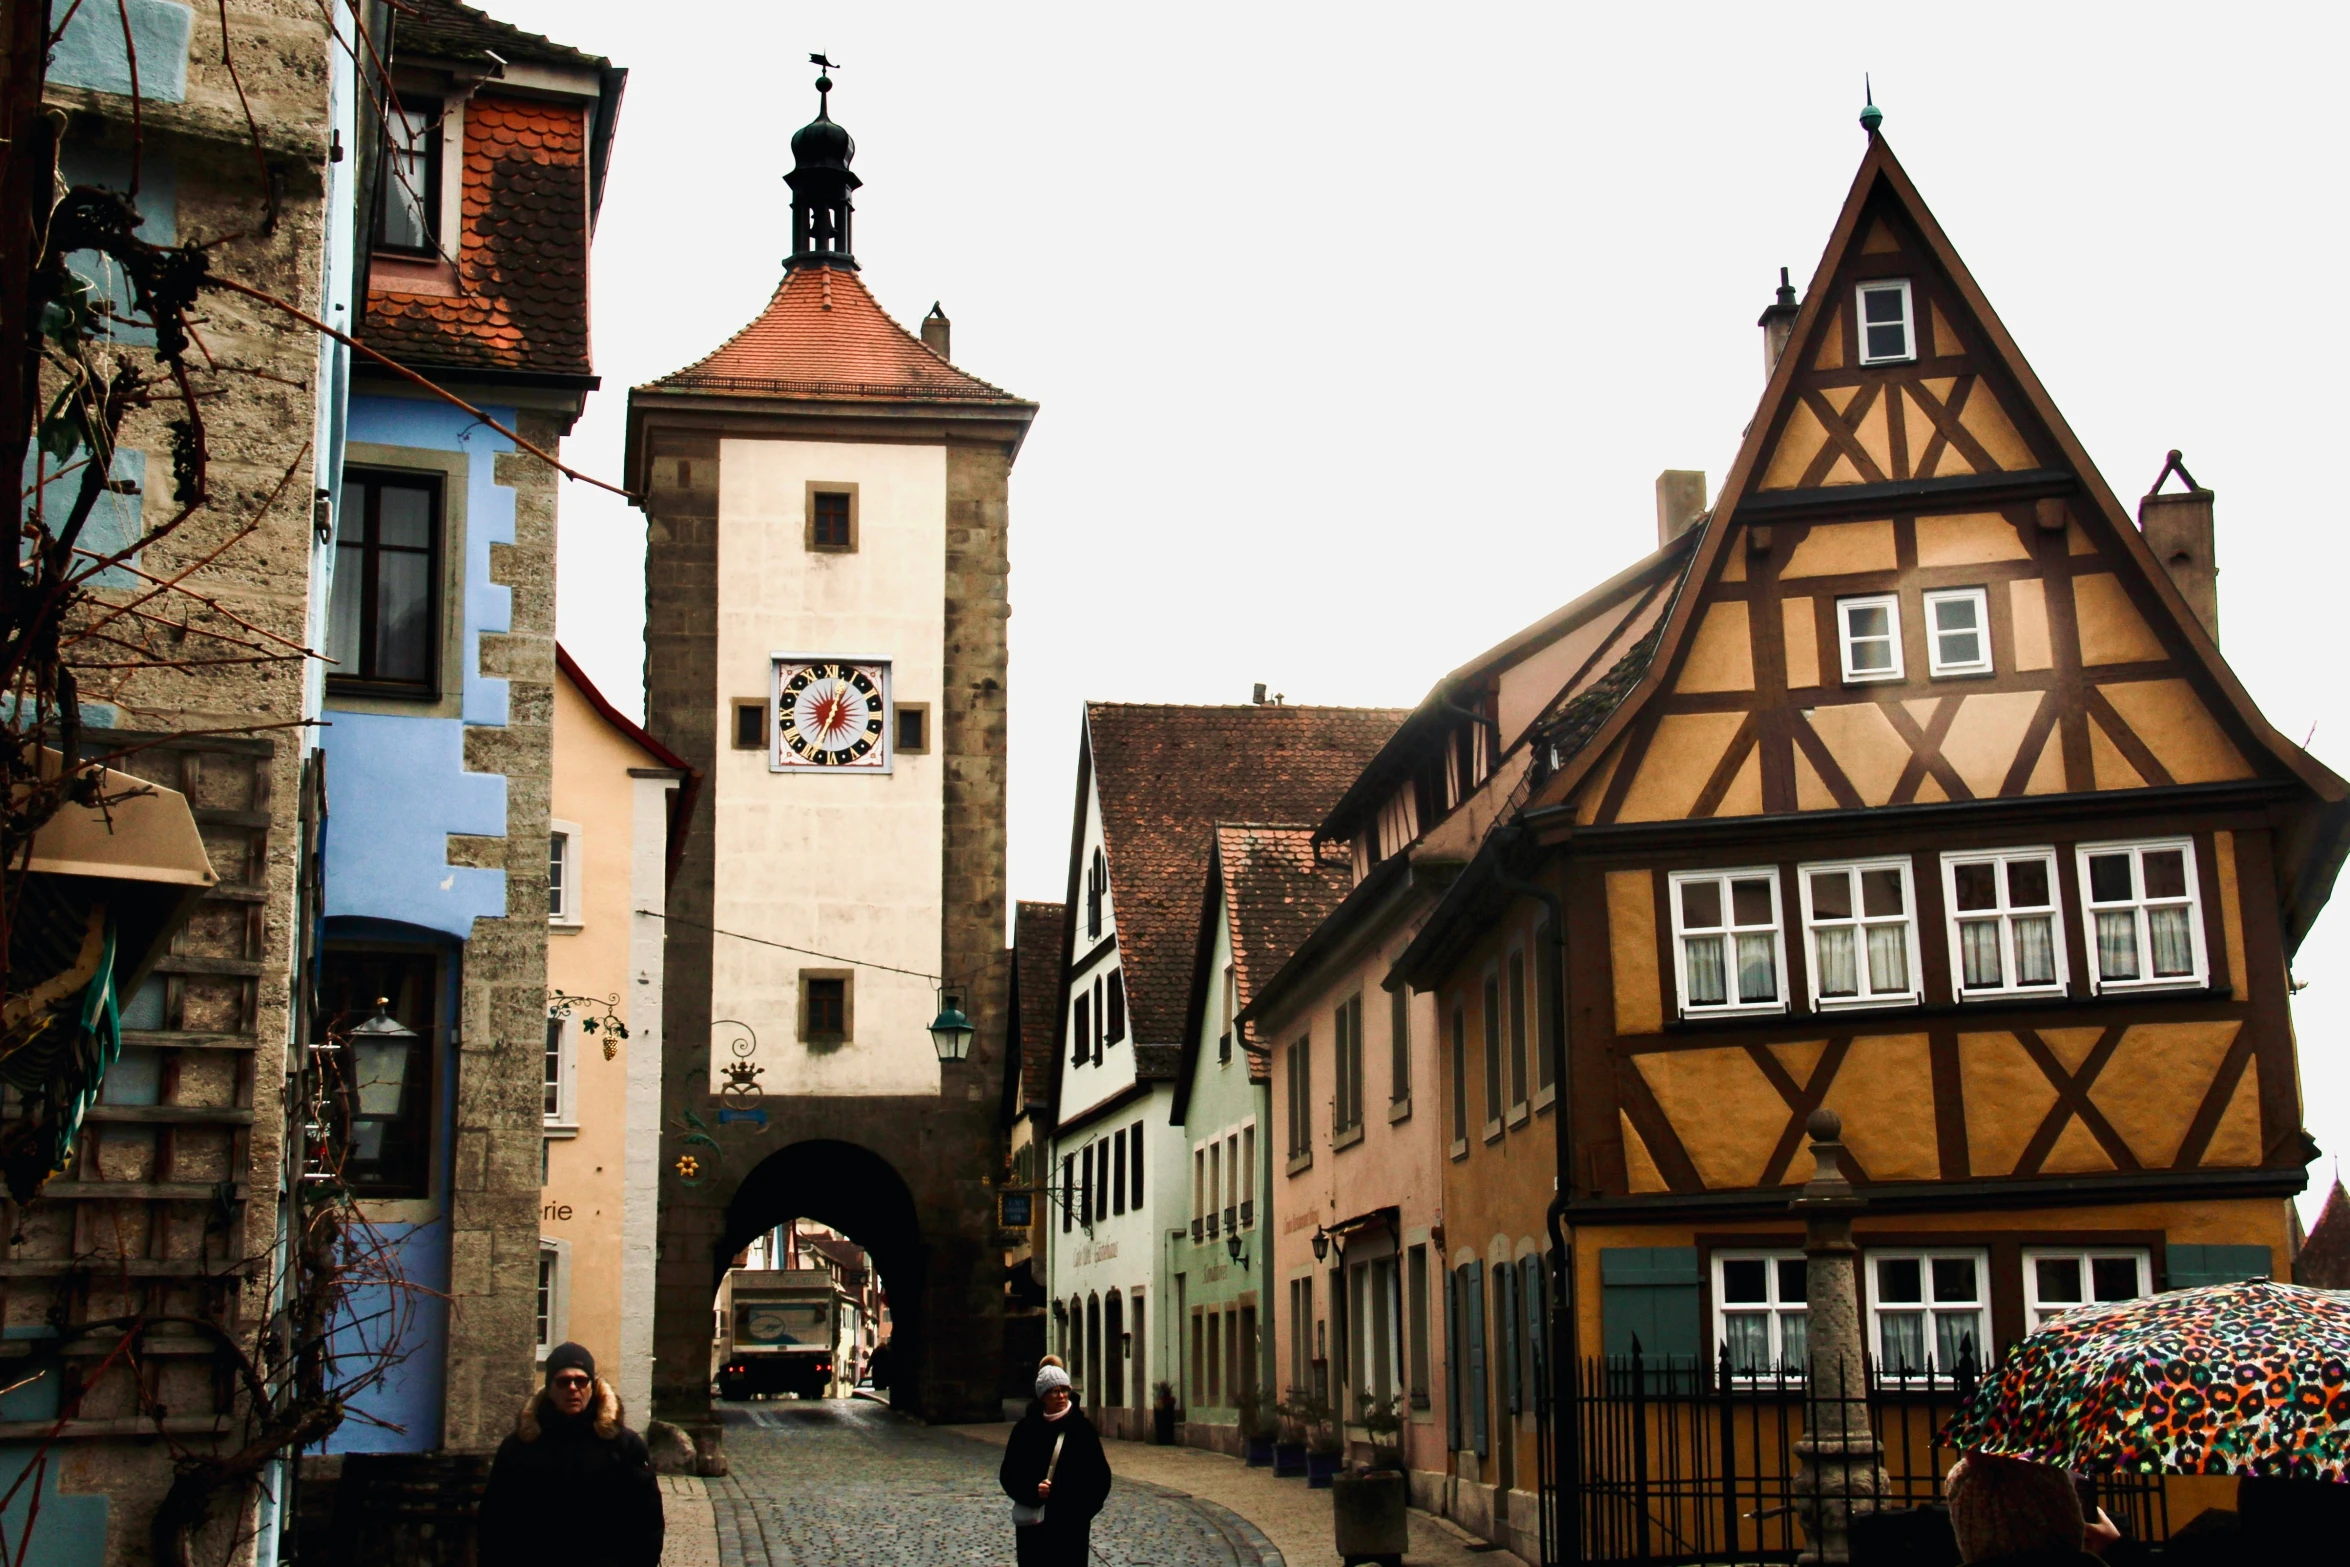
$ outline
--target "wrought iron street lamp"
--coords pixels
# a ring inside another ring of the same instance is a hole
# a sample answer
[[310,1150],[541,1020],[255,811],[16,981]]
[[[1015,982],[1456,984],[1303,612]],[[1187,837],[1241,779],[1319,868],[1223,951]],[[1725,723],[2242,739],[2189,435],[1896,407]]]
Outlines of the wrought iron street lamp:
[[1243,1267],[1244,1271],[1248,1269],[1249,1263],[1243,1251],[1243,1240],[1236,1230],[1228,1234],[1226,1240],[1228,1256],[1231,1261]]
[[1330,1246],[1330,1236],[1322,1226],[1318,1225],[1312,1240],[1312,1246],[1317,1263],[1326,1261]]

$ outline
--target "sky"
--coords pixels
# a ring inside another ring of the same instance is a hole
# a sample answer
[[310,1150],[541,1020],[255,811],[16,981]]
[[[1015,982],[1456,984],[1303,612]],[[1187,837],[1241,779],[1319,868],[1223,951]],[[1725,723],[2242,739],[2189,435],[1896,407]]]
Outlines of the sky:
[[[2217,499],[2223,649],[2276,728],[2350,772],[2350,702],[2310,627],[2339,622],[2346,511],[2336,482],[2347,322],[2310,263],[2341,248],[2343,128],[2331,105],[2350,13],[2320,8],[2051,4],[1929,7],[1225,5],[782,5],[734,0],[485,0],[492,13],[630,68],[593,262],[598,394],[564,448],[574,466],[619,479],[626,388],[698,359],[762,308],[787,249],[789,134],[814,113],[812,50],[838,61],[832,112],[858,140],[857,257],[878,300],[910,327],[937,301],[952,319],[958,364],[1043,406],[1012,477],[1011,890],[1060,898],[1083,700],[1245,702],[1256,680],[1296,702],[1411,705],[1443,674],[1654,547],[1654,476],[1671,467],[1725,473],[1763,385],[1759,314],[1783,265],[1808,278],[1860,157],[1864,73],[1885,113],[1884,133],[2117,495],[2143,494],[2173,446]],[[618,499],[569,483],[561,504],[559,635],[618,706],[641,711],[644,522]],[[2350,912],[2323,917],[2294,964],[2308,1126],[2325,1149],[2350,1147]],[[2308,1218],[2333,1170],[2314,1164]]]

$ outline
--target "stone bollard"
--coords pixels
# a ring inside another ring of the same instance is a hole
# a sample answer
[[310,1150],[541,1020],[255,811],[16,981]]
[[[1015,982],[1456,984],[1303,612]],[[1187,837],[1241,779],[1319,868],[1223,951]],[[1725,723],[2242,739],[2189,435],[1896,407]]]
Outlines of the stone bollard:
[[1794,1487],[1808,1542],[1800,1562],[1839,1564],[1850,1562],[1849,1525],[1852,1516],[1876,1511],[1890,1487],[1881,1463],[1882,1447],[1870,1428],[1864,1342],[1857,1298],[1857,1248],[1852,1237],[1853,1216],[1866,1202],[1855,1194],[1842,1169],[1841,1118],[1825,1108],[1814,1111],[1807,1123],[1816,1170],[1790,1208],[1805,1221],[1807,1268],[1807,1360],[1805,1432],[1795,1449],[1802,1465]]

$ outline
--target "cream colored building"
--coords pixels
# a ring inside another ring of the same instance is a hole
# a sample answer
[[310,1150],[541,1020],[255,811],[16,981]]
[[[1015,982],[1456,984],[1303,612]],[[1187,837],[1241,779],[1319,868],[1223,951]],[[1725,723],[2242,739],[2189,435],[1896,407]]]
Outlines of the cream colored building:
[[606,701],[566,652],[558,649],[549,861],[549,992],[543,1107],[545,1130],[537,1336],[540,1354],[568,1339],[590,1348],[640,1425],[650,1409],[653,1274],[657,1215],[663,923],[671,822],[690,808],[694,780],[684,764]]

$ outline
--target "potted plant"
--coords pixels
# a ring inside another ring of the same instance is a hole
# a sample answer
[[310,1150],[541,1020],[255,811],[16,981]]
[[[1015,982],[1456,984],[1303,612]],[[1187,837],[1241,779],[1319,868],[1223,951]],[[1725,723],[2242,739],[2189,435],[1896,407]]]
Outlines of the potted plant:
[[1157,1445],[1174,1445],[1176,1438],[1175,1427],[1181,1414],[1177,1401],[1176,1392],[1172,1383],[1162,1380],[1154,1384],[1154,1400],[1152,1410],[1153,1424],[1152,1441]]
[[1343,1564],[1375,1562],[1385,1567],[1399,1567],[1408,1546],[1408,1480],[1401,1467],[1400,1436],[1402,1421],[1399,1400],[1374,1398],[1367,1388],[1357,1398],[1361,1421],[1372,1440],[1372,1465],[1360,1471],[1335,1475],[1332,1482],[1335,1548]]
[[1327,1400],[1317,1394],[1307,1393],[1297,1398],[1298,1414],[1306,1436],[1306,1477],[1310,1488],[1329,1488],[1343,1456],[1343,1445],[1336,1414]]
[[1276,1418],[1273,1448],[1273,1468],[1276,1477],[1294,1477],[1306,1474],[1306,1447],[1304,1422],[1299,1410],[1300,1391],[1292,1387],[1283,1401],[1274,1406]]
[[1249,1467],[1267,1467],[1274,1463],[1274,1438],[1265,1414],[1265,1397],[1251,1385],[1236,1400],[1245,1461]]

